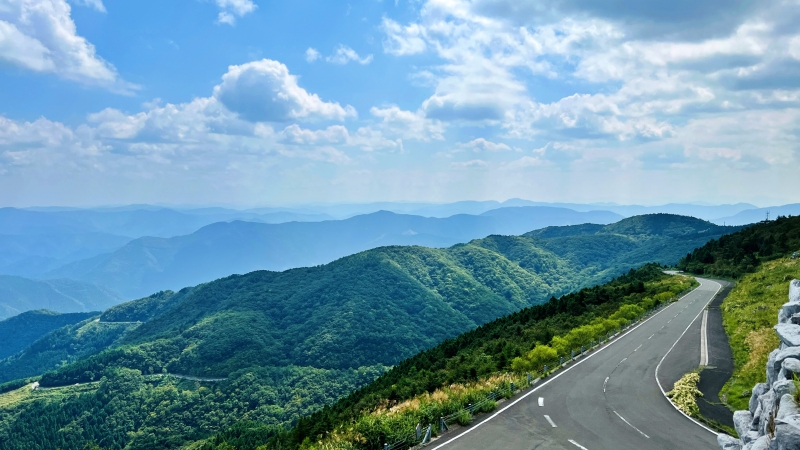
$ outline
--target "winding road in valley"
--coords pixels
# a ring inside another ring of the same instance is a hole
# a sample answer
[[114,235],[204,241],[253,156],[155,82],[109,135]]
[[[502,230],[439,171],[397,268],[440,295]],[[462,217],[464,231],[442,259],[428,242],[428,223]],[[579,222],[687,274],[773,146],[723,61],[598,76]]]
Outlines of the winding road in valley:
[[696,289],[627,332],[607,346],[580,360],[517,397],[481,422],[445,436],[429,448],[447,450],[525,449],[606,450],[634,450],[667,449],[718,450],[715,434],[677,411],[663,395],[681,375],[698,367],[702,359],[707,361],[708,341],[701,338],[704,308],[722,288],[721,282],[697,278],[701,285]]

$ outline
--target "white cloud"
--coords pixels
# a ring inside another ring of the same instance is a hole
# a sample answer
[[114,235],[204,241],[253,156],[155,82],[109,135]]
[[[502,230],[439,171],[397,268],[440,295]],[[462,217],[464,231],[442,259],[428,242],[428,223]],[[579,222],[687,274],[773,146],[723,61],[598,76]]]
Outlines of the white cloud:
[[287,127],[279,133],[279,142],[286,144],[305,146],[328,145],[343,145],[357,147],[365,151],[371,151],[385,149],[403,151],[402,139],[391,140],[384,137],[381,131],[372,129],[368,127],[361,127],[353,135],[344,126],[338,125],[330,126],[325,129],[315,130],[304,129],[295,124]]
[[441,121],[428,119],[425,116],[421,111],[413,112],[400,109],[397,105],[387,107],[383,108],[373,107],[370,111],[372,115],[382,119],[380,126],[386,131],[404,138],[423,141],[438,140],[443,140],[445,128]]
[[90,7],[98,11],[103,13],[107,12],[102,0],[71,0],[80,5]]
[[305,58],[307,62],[311,63],[319,59],[321,56],[320,52],[313,48],[308,48],[305,53]]
[[497,143],[489,141],[483,138],[478,138],[466,143],[460,143],[456,145],[461,148],[470,149],[476,152],[483,151],[496,152],[505,151],[509,151],[513,149],[506,144],[502,143]]
[[315,94],[311,94],[297,84],[297,77],[290,74],[286,66],[276,61],[264,59],[245,64],[230,66],[228,71],[222,78],[222,83],[214,88],[214,97],[220,100],[225,107],[247,120],[257,122],[282,122],[290,120],[311,120],[315,119],[340,120],[357,116],[355,109],[350,106],[343,107],[336,103],[324,102]]
[[417,24],[411,24],[405,27],[390,19],[384,18],[382,21],[382,28],[388,37],[383,41],[384,49],[387,53],[395,55],[411,55],[424,52],[426,49],[426,43],[422,36],[424,28]]
[[253,12],[257,9],[257,5],[251,0],[215,0],[216,5],[221,9],[218,16],[218,22],[223,24],[234,25],[237,17],[242,17]]
[[365,57],[361,57],[351,48],[343,45],[339,45],[333,54],[325,58],[327,62],[343,65],[351,61],[364,65],[370,64],[373,59],[373,55],[368,55]]
[[65,0],[4,0],[0,5],[0,59],[28,70],[46,73],[53,73],[63,78],[84,84],[98,86],[118,93],[129,94],[135,91],[138,87],[121,79],[113,65],[109,64],[97,55],[94,46],[84,38],[78,35],[75,24],[71,18],[71,9]]

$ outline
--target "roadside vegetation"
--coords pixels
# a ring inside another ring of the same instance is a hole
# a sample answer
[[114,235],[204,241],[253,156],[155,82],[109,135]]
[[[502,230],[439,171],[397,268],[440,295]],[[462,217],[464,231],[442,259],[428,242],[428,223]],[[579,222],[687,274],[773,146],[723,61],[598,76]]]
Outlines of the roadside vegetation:
[[733,410],[747,409],[751,390],[756,383],[765,382],[765,366],[770,352],[779,346],[779,341],[773,329],[777,322],[778,309],[788,300],[789,281],[800,277],[800,258],[793,258],[793,254],[800,250],[800,217],[780,217],[774,221],[756,224],[739,232],[714,240],[695,250],[679,262],[678,268],[701,275],[717,276],[735,279],[736,285],[721,306],[724,325],[734,357],[734,374],[720,392],[720,398]]
[[678,381],[674,383],[673,389],[666,394],[681,411],[690,416],[697,418],[699,415],[699,408],[697,402],[697,398],[703,395],[697,387],[700,377],[698,371],[692,371],[682,376]]

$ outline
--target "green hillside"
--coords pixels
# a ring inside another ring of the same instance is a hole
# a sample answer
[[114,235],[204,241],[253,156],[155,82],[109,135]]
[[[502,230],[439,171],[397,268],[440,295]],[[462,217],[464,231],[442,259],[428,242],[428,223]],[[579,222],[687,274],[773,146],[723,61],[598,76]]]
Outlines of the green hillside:
[[[5,411],[27,418],[36,435],[49,436],[41,448],[70,447],[75,439],[94,440],[102,446],[112,448],[170,447],[207,436],[244,418],[272,425],[288,425],[368,382],[402,360],[492,320],[603,281],[647,262],[636,258],[636,252],[646,256],[665,248],[685,254],[693,248],[698,234],[709,240],[731,230],[694,219],[657,215],[631,227],[637,234],[625,235],[579,226],[580,234],[571,229],[549,230],[558,237],[526,236],[493,236],[445,249],[418,247],[384,247],[346,257],[326,265],[278,272],[261,271],[232,276],[175,292],[167,291],[108,309],[96,322],[52,333],[43,339],[56,341],[23,351],[37,366],[20,358],[5,367],[27,377],[19,366],[59,368],[40,377],[44,388],[80,384],[102,390],[110,383],[132,383],[125,392],[107,391],[101,399],[117,406],[166,402],[165,414],[176,411],[190,418],[184,421],[163,415],[147,416],[123,418],[112,408],[103,413],[127,424],[125,433],[77,422],[75,417],[99,417],[101,405],[68,396],[71,411],[55,429],[43,429],[32,410],[52,407],[57,389],[32,393],[32,402],[13,403]],[[105,337],[108,348],[95,354],[80,351],[58,361],[47,348],[79,348],[82,337],[91,335],[93,346]],[[666,223],[676,221],[694,228],[696,233],[657,233],[676,228]],[[0,426],[1,433],[29,425],[16,419]],[[186,381],[186,376],[222,379],[213,381]],[[592,239],[592,248],[584,247],[579,239]],[[506,360],[517,355],[510,349]]]
[[715,239],[696,249],[681,259],[678,265],[680,269],[689,272],[731,278],[738,278],[748,273],[754,272],[760,263],[789,255],[800,250],[800,216],[792,217],[779,217],[774,221],[758,223],[734,234]]
[[87,356],[94,355],[108,348],[117,342],[129,330],[135,328],[136,324],[115,324],[97,323],[98,316],[95,312],[90,318],[74,324],[65,325],[46,334],[19,352],[0,361],[0,383],[12,380],[40,375],[45,372],[68,364]]
[[[435,423],[438,418],[462,408],[496,386],[520,378],[513,373],[518,366],[523,372],[540,370],[544,362],[554,366],[559,356],[569,356],[571,349],[589,344],[590,340],[639,316],[646,310],[677,297],[698,283],[691,278],[666,276],[659,265],[650,264],[601,286],[586,289],[498,319],[403,361],[378,379],[331,406],[303,419],[289,432],[244,421],[193,448],[205,450],[233,448],[244,449],[370,449],[379,448],[382,442],[391,442],[399,435],[412,429],[415,423]],[[530,360],[532,349],[553,349],[551,358],[534,362]]]
[[0,321],[0,360],[13,355],[19,352],[32,344],[37,340],[56,329],[82,321],[99,313],[78,313],[62,314],[47,310],[34,310]]

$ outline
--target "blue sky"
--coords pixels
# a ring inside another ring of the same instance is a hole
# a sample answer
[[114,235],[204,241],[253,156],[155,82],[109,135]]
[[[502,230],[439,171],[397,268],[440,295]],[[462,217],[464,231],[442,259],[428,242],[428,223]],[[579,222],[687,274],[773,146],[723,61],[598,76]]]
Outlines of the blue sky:
[[643,203],[747,201],[762,205],[800,201],[800,108],[800,4],[796,1],[721,1],[547,0],[532,2],[505,0],[413,0],[348,2],[237,0],[73,0],[0,0],[0,204],[5,206],[164,203],[259,205],[313,202],[428,201],[523,198],[542,201]]

